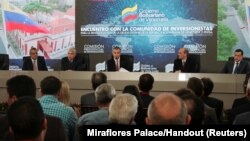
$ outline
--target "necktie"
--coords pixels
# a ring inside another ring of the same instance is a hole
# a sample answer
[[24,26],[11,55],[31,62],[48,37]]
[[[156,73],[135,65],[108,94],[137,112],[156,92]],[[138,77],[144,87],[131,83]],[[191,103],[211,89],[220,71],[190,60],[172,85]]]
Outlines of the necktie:
[[185,62],[184,60],[182,63],[183,68],[184,68]]
[[35,71],[39,70],[37,68],[37,64],[35,59],[33,62],[33,70]]
[[119,63],[117,58],[116,61],[116,71],[119,71]]
[[234,70],[234,74],[238,74],[239,72],[238,68],[239,70],[239,62],[236,62],[236,66]]

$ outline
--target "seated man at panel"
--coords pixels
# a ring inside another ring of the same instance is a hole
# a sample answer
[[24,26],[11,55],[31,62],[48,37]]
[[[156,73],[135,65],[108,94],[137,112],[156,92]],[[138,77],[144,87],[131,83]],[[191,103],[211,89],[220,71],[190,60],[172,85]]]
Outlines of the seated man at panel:
[[10,132],[12,132],[16,141],[22,141],[26,140],[33,141],[44,141],[45,136],[47,128],[47,121],[40,104],[35,98],[29,97],[23,97],[18,100],[11,105],[8,111],[8,119],[10,126]]
[[225,63],[224,67],[221,72],[223,73],[240,74],[244,74],[248,73],[250,68],[249,67],[249,63],[247,61],[243,60],[243,56],[244,54],[243,50],[239,49],[236,49],[234,53],[234,60],[230,60]]
[[197,65],[196,60],[195,60],[188,56],[189,54],[189,52],[187,48],[180,48],[178,52],[178,58],[174,60],[174,65],[173,72],[184,72],[188,73],[191,72],[196,72],[196,68],[197,70],[196,65]]
[[44,61],[44,57],[40,56],[38,56],[38,50],[36,48],[32,47],[30,50],[30,57],[27,57],[27,58],[22,61],[24,61],[23,64],[22,70],[27,70],[42,71],[48,71],[45,60]]
[[185,104],[180,98],[175,95],[171,93],[163,93],[159,95],[150,103],[150,104],[148,108],[148,113],[146,120],[146,124],[149,125],[167,125],[171,124],[180,125],[187,125],[190,123],[191,117],[188,113],[187,108]]
[[114,48],[113,46],[112,53],[112,57],[111,59],[107,61],[107,71],[120,71],[121,67],[122,68],[128,71],[133,71],[133,68],[128,67],[132,65],[127,64],[130,62],[126,61],[126,59],[121,56],[121,48],[116,46]]
[[67,57],[62,58],[61,63],[61,70],[73,70],[77,71],[84,70],[84,63],[83,65],[79,57],[79,56],[76,55],[76,50],[75,48],[71,48],[68,50]]

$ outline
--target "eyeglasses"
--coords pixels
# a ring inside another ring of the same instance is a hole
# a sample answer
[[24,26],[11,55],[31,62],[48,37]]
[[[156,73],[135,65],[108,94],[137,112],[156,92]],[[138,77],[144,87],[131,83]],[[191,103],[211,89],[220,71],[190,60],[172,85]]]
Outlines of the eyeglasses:
[[37,52],[33,52],[30,54],[34,55],[38,53]]

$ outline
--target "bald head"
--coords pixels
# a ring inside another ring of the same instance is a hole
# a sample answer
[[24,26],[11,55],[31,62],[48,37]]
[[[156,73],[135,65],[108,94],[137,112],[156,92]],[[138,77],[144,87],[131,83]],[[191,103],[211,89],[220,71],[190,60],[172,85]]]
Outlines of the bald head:
[[185,60],[187,57],[188,53],[188,49],[186,48],[180,48],[178,52],[178,58],[182,60]]
[[148,110],[148,116],[146,120],[147,124],[159,125],[160,124],[186,124],[190,121],[187,118],[187,110],[185,105],[183,101],[178,97],[171,93],[162,93],[153,100],[150,104]]

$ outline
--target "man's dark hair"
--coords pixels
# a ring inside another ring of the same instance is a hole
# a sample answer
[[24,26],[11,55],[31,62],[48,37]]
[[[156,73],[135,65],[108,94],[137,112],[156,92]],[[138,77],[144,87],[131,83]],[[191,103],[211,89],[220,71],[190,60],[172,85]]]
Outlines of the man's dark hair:
[[37,97],[36,96],[36,85],[33,79],[33,78],[30,77],[25,75],[18,75],[13,77],[8,80],[7,79],[6,85],[7,87],[7,91],[10,97],[12,96],[16,96],[18,98],[25,96]]
[[92,88],[95,90],[98,86],[104,83],[107,83],[107,77],[104,73],[100,72],[96,72],[98,73],[94,73],[92,76],[91,80],[92,84]]
[[243,50],[241,49],[236,49],[235,52],[241,52],[242,57],[244,54]]
[[182,89],[177,90],[175,94],[180,97],[183,101],[187,102],[190,101],[189,103],[191,104],[189,109],[188,110],[189,115],[191,115],[191,120],[190,125],[201,125],[203,123],[205,116],[205,110],[203,101],[197,97],[191,89],[186,88],[182,88]]
[[115,46],[114,45],[113,50],[117,49],[121,50],[121,48],[117,46]]
[[35,98],[31,97],[22,97],[11,105],[9,109],[7,114],[9,122],[10,125],[14,134],[15,140],[22,140],[29,139],[33,139],[39,136],[39,135],[43,129],[44,120],[45,116],[43,112],[42,108],[40,104]]
[[204,96],[209,96],[211,94],[214,87],[214,85],[213,81],[209,78],[204,78],[200,79],[202,80],[204,87]]
[[150,74],[142,74],[139,79],[139,84],[138,85],[140,90],[144,92],[149,92],[153,87],[154,79],[152,75]]
[[203,93],[203,89],[204,91],[203,86],[204,88],[202,81],[198,78],[194,77],[190,77],[192,78],[189,78],[187,85],[187,88],[192,89],[190,90],[194,90],[192,91],[194,92],[196,96],[201,97]]
[[49,76],[45,78],[40,82],[41,91],[43,94],[50,95],[55,95],[59,93],[61,86],[61,81],[57,78],[54,76]]

